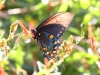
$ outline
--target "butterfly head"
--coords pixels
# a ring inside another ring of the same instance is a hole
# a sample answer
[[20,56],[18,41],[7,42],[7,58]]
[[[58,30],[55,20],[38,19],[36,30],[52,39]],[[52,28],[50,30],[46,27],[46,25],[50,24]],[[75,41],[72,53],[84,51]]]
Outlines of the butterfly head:
[[36,37],[37,31],[35,29],[31,29],[31,32],[32,38],[36,39]]

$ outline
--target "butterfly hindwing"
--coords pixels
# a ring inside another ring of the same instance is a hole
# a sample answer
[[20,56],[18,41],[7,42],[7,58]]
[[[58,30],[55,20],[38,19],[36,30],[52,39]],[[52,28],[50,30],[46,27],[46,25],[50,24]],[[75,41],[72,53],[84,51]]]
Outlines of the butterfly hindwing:
[[37,42],[40,47],[41,50],[43,51],[44,55],[45,56],[49,59],[53,57],[54,54],[54,58],[56,53],[57,53],[58,46],[59,48],[59,43],[57,42],[57,38],[50,34],[46,32],[42,32],[38,34]]

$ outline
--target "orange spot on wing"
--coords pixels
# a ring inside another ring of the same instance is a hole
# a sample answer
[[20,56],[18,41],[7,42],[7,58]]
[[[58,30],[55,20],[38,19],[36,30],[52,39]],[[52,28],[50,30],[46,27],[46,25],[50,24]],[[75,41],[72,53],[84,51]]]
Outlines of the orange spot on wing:
[[53,51],[53,53],[56,53],[56,51]]
[[52,39],[55,37],[52,35],[50,35],[49,38]]
[[54,44],[57,44],[56,40],[55,42],[54,40]]
[[45,48],[45,47],[41,49],[43,50],[48,50]]
[[47,52],[46,52],[47,55],[51,53]]

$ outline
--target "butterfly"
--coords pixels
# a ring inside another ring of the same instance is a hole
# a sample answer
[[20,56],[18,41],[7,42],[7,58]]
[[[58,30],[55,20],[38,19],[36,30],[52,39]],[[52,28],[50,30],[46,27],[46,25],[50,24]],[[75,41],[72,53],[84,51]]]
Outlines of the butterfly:
[[51,16],[42,22],[36,29],[35,31],[35,29],[31,29],[31,33],[35,36],[31,36],[35,39],[36,39],[38,44],[40,48],[40,50],[44,51],[43,52],[44,57],[45,57],[49,60],[55,58],[57,54],[57,53],[59,50],[60,42],[59,44],[58,39],[62,36],[65,31],[65,30],[72,20],[74,16],[75,15],[70,12],[59,12]]

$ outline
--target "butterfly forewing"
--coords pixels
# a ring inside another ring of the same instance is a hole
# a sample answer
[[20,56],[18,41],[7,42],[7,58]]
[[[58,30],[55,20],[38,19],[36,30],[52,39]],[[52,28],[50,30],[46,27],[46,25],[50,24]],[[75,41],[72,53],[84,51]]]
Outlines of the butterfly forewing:
[[58,39],[63,33],[68,25],[69,25],[72,20],[74,15],[72,13],[66,12],[60,12],[58,13],[54,15],[53,15],[41,23],[36,29],[38,32],[46,32],[53,35]]

